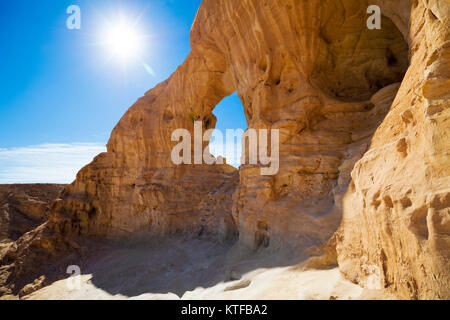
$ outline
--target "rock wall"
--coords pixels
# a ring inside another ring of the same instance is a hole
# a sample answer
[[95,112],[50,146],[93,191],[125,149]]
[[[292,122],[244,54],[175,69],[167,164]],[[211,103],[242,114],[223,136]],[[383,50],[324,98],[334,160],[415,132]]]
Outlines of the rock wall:
[[167,233],[198,228],[202,210],[198,205],[207,194],[229,178],[231,169],[223,166],[175,166],[170,158],[172,148],[171,133],[178,128],[193,130],[192,115],[203,122],[203,129],[213,128],[216,121],[211,111],[226,96],[237,91],[242,100],[249,127],[257,129],[281,129],[280,173],[272,177],[261,176],[258,166],[244,166],[240,171],[240,184],[234,207],[235,221],[239,220],[241,243],[251,247],[261,225],[268,229],[274,249],[288,242],[323,243],[336,229],[341,216],[330,212],[333,205],[333,190],[339,175],[338,167],[347,156],[347,150],[370,135],[368,127],[373,131],[387,110],[370,102],[372,95],[387,85],[400,81],[407,67],[407,46],[400,33],[389,19],[384,19],[383,30],[370,31],[366,27],[365,3],[330,1],[246,1],[204,1],[195,20],[191,36],[192,51],[185,61],[169,79],[147,93],[126,113],[112,133],[108,146],[108,152],[97,157],[94,162],[79,173],[76,182],[66,190],[61,202],[55,205],[58,219],[67,220],[59,231],[63,233],[120,235],[141,230]]
[[64,187],[64,185],[44,184],[40,184],[32,185],[25,184],[21,185],[0,185],[0,246],[16,240],[24,234],[34,229],[48,219],[48,210],[49,206],[57,197],[59,193]]
[[[140,233],[168,234],[178,232],[197,234],[209,233],[226,239],[239,234],[239,249],[250,250],[265,248],[268,252],[292,247],[300,257],[316,256],[329,239],[333,258],[325,259],[329,263],[337,260],[344,274],[364,285],[385,286],[405,298],[448,298],[449,224],[448,92],[449,74],[448,1],[375,1],[383,10],[382,30],[369,30],[366,26],[368,1],[356,0],[203,0],[191,31],[191,53],[171,77],[148,92],[131,107],[112,132],[106,151],[80,171],[76,179],[53,205],[51,218],[32,235],[18,241],[2,261],[12,263],[10,279],[19,279],[28,272],[27,263],[44,252],[54,254],[77,246],[72,239],[82,236],[120,237]],[[169,157],[175,144],[170,138],[174,129],[185,128],[193,132],[194,120],[202,121],[204,129],[214,128],[216,120],[211,111],[221,100],[236,91],[241,99],[250,129],[280,129],[280,170],[275,176],[261,176],[259,166],[243,165],[238,172],[226,165],[174,165]],[[22,268],[14,267],[19,256]]]
[[[404,298],[435,298],[448,299],[450,295],[450,253],[450,156],[450,108],[450,48],[449,43],[450,1],[412,1],[411,17],[409,23],[408,41],[410,49],[411,64],[389,113],[374,135],[369,149],[357,163],[352,172],[352,181],[343,201],[343,221],[336,236],[339,268],[349,277],[363,284],[370,284],[376,287],[388,287]],[[397,12],[392,2],[380,1],[387,6],[392,15],[400,17],[403,11]]]

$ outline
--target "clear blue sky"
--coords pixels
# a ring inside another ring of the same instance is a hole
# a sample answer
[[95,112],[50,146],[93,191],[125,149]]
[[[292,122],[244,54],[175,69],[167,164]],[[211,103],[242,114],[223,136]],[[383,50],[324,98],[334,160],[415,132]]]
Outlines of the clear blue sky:
[[[42,0],[38,1],[20,0],[2,0],[0,6],[0,39],[2,46],[0,53],[1,74],[0,107],[0,183],[63,182],[71,182],[80,168],[89,162],[95,154],[103,150],[112,129],[129,107],[148,90],[167,78],[183,61],[189,52],[189,31],[201,0],[80,0]],[[137,27],[145,37],[139,60],[128,63],[126,68],[108,56],[107,48],[100,42],[105,20],[112,23],[119,12],[137,23]],[[247,128],[239,97],[234,95],[222,102],[214,112],[219,119],[218,129]],[[78,5],[81,9],[81,30],[69,30],[66,26],[67,15],[66,10],[69,5]]]

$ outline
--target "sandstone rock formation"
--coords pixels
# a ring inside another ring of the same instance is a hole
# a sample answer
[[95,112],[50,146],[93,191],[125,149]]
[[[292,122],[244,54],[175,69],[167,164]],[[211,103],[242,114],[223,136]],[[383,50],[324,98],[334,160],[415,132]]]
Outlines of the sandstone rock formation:
[[[171,77],[148,92],[131,107],[112,132],[106,151],[80,171],[75,182],[64,190],[60,199],[53,203],[50,220],[18,241],[2,259],[8,273],[8,282],[16,285],[15,290],[39,277],[41,272],[31,268],[33,259],[56,257],[70,248],[78,248],[77,238],[94,236],[118,238],[141,233],[160,235],[182,232],[193,234],[208,233],[225,240],[239,234],[238,247],[242,252],[264,248],[269,252],[289,248],[301,257],[318,256],[324,248],[329,255],[316,258],[315,265],[337,263],[346,276],[361,284],[387,288],[402,298],[449,298],[450,198],[449,120],[450,54],[450,2],[445,0],[374,1],[383,11],[382,29],[370,30],[366,27],[368,0],[203,0],[191,31],[191,53]],[[226,165],[174,165],[170,158],[172,148],[171,133],[179,127],[193,131],[192,115],[203,123],[204,129],[214,128],[216,120],[211,111],[221,100],[236,91],[241,99],[250,129],[280,129],[280,170],[276,176],[261,176],[259,166],[243,165],[238,172]]]
[[64,185],[41,184],[37,185],[28,185],[0,185],[0,244],[6,244],[16,240],[26,233],[34,229],[47,220],[48,218],[47,214],[50,203],[56,199],[59,193],[64,187]]
[[351,184],[343,200],[343,220],[337,236],[337,250],[340,269],[349,277],[353,277],[362,284],[370,277],[380,277],[380,286],[391,288],[402,298],[449,298],[450,294],[450,210],[450,121],[450,85],[450,1],[413,1],[409,16],[407,1],[403,1],[405,8],[395,6],[387,1],[378,1],[383,11],[400,20],[399,26],[410,26],[404,29],[410,49],[410,67],[389,112],[371,140],[370,148],[353,168]]
[[[34,229],[49,219],[50,211],[50,205],[57,197],[64,187],[64,185],[48,184],[24,184],[20,185],[0,185],[0,257],[4,257],[9,250],[12,259],[14,255],[11,251],[11,246],[14,250],[15,243],[14,242],[28,233],[33,234],[35,233]],[[6,283],[9,273],[4,271],[9,269],[9,266],[5,266],[3,262],[0,266],[0,283]],[[9,291],[0,286],[0,296]],[[25,241],[27,247],[29,243]]]

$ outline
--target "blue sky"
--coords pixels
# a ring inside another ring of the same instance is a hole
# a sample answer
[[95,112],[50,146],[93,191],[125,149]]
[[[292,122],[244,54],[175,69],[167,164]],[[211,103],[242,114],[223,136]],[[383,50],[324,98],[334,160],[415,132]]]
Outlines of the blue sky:
[[[103,151],[112,129],[129,107],[148,90],[167,78],[183,61],[189,52],[189,31],[201,0],[94,0],[77,1],[53,0],[2,0],[0,6],[0,39],[2,46],[0,53],[1,76],[0,105],[0,183],[69,183],[74,179],[77,171],[92,160],[95,155]],[[106,25],[113,24],[119,13],[134,22],[141,35],[142,47],[139,56],[124,64],[110,57],[107,47],[101,43]],[[223,130],[247,127],[239,97],[233,95],[222,102],[214,112],[219,120],[217,128]],[[81,10],[81,30],[69,30],[66,26],[67,15],[66,10],[70,5],[78,5]]]

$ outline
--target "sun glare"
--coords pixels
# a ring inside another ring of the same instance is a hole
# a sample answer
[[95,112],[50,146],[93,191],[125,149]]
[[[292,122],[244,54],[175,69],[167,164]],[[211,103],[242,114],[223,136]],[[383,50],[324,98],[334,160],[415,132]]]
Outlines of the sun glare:
[[142,48],[141,47],[142,37],[133,25],[124,21],[122,21],[116,24],[111,25],[107,28],[104,36],[105,44],[110,55],[114,58],[119,60],[124,63],[128,63],[132,62],[139,57]]
[[100,24],[97,30],[94,45],[100,47],[102,52],[100,57],[101,61],[100,64],[106,64],[121,69],[124,75],[138,68],[142,68],[153,77],[156,77],[156,73],[146,60],[149,59],[150,52],[153,47],[149,40],[154,36],[148,33],[148,27],[142,22],[143,12],[139,15],[135,15],[122,11],[115,14],[107,15],[101,15]]

